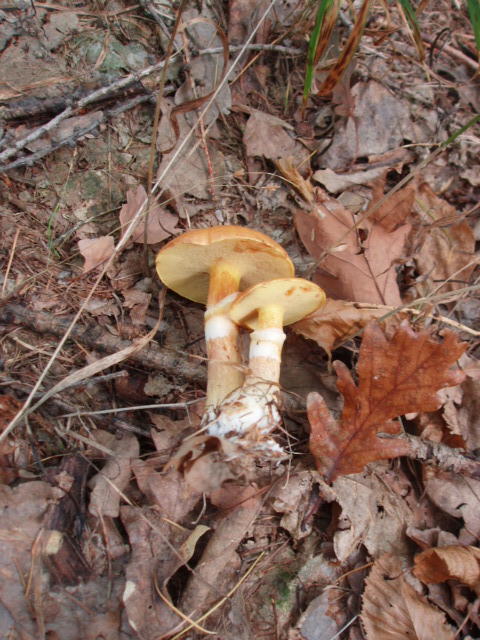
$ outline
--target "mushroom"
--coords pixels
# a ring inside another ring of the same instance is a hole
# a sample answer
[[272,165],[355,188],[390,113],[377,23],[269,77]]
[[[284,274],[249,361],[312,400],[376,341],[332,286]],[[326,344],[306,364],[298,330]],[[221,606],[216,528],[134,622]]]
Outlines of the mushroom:
[[259,232],[238,226],[218,226],[210,228],[189,231],[171,241],[161,249],[156,259],[156,270],[163,283],[177,293],[191,300],[206,304],[205,323],[206,348],[208,361],[207,408],[216,406],[231,392],[242,385],[244,377],[241,367],[241,359],[238,343],[238,327],[229,315],[230,306],[240,291],[265,280],[293,275],[294,269],[292,262],[283,248],[267,236]]
[[211,413],[207,433],[212,436],[228,439],[237,443],[240,450],[260,453],[267,457],[277,457],[285,455],[280,446],[268,436],[282,422],[278,408],[281,354],[285,336],[282,327],[293,323],[305,317],[320,307],[325,301],[325,295],[322,289],[313,283],[302,279],[282,278],[254,285],[238,296],[230,307],[230,316],[235,323],[253,330],[250,339],[250,350],[249,371],[242,388],[231,393],[218,408]]

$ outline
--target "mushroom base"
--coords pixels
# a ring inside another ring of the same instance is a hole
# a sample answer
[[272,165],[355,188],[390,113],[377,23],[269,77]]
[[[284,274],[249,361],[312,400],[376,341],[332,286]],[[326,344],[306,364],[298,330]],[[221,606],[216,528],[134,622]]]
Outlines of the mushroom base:
[[248,376],[243,386],[228,395],[221,404],[206,411],[203,419],[203,423],[209,436],[225,439],[232,443],[236,446],[239,455],[249,454],[261,458],[270,458],[279,459],[287,457],[281,446],[268,436],[282,424],[279,408],[279,386],[252,376]]

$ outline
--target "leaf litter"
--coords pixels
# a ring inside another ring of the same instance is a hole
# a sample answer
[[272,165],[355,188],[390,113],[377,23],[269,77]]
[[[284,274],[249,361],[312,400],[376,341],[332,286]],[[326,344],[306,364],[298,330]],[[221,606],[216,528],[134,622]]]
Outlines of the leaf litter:
[[[20,164],[3,174],[2,256],[6,270],[1,303],[8,306],[12,293],[31,315],[29,325],[2,320],[2,429],[8,428],[54,351],[58,320],[71,319],[89,295],[96,276],[103,274],[74,334],[51,365],[39,392],[44,393],[84,364],[101,361],[109,335],[117,337],[123,350],[157,324],[159,285],[151,269],[157,248],[185,230],[227,223],[251,226],[282,243],[295,263],[297,274],[309,273],[328,293],[328,304],[289,330],[282,363],[284,425],[275,436],[291,457],[274,465],[257,460],[255,477],[247,483],[226,461],[219,469],[214,448],[192,475],[180,473],[172,463],[181,446],[200,430],[204,389],[196,373],[205,361],[201,308],[169,293],[155,339],[171,366],[168,372],[137,360],[117,361],[110,372],[56,392],[1,442],[1,536],[7,548],[0,562],[3,580],[0,636],[81,638],[258,637],[309,640],[328,638],[475,637],[478,633],[478,421],[478,339],[476,225],[478,136],[463,136],[385,202],[384,195],[423,158],[428,146],[444,140],[468,120],[480,94],[475,80],[467,85],[469,67],[438,52],[435,87],[410,63],[402,19],[390,8],[399,56],[365,30],[356,60],[328,98],[309,97],[304,121],[301,108],[303,66],[313,19],[300,3],[278,3],[263,24],[258,22],[268,6],[233,0],[226,16],[220,6],[188,9],[174,47],[186,49],[170,61],[154,166],[159,182],[145,219],[153,109],[149,93],[158,89],[158,71],[145,71],[146,62],[161,63],[174,12],[168,2],[160,14],[145,6],[106,8],[109,33],[92,8],[37,7],[36,17],[17,7],[25,31],[1,15],[0,50],[3,150]],[[246,50],[199,125],[198,114],[221,81],[227,31],[230,46],[243,43],[256,25],[255,47]],[[469,28],[458,12],[427,7],[419,18],[425,31],[453,14],[460,32]],[[346,25],[335,28],[335,41],[347,42]],[[81,102],[91,89],[101,92],[95,102]],[[456,94],[445,78],[463,83]],[[102,339],[88,342],[92,326]],[[206,495],[194,489],[210,483]],[[450,328],[438,334],[441,320]],[[60,112],[58,126],[48,124]],[[246,355],[249,335],[242,335]]]

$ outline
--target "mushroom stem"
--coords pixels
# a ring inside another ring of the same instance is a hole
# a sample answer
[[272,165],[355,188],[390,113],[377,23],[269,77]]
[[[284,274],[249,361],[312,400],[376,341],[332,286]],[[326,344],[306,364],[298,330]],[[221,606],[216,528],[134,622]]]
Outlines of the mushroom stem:
[[253,331],[250,337],[249,366],[249,372],[248,377],[261,379],[278,384],[280,376],[281,355],[283,344],[285,340],[285,333],[281,327],[271,327]]
[[227,261],[219,261],[210,269],[210,278],[207,302],[207,308],[217,304],[231,294],[239,291],[240,283],[240,272],[236,267]]
[[229,315],[230,308],[238,293],[233,293],[214,305],[208,306],[205,315],[205,327],[206,347],[208,362],[208,376],[206,402],[206,408],[217,405],[230,393],[242,385],[244,377],[241,367],[241,356],[238,344],[238,327],[231,319]]
[[253,330],[251,337],[249,371],[242,387],[233,392],[207,415],[209,435],[227,439],[237,447],[237,455],[253,454],[268,458],[280,458],[286,456],[282,449],[269,435],[281,424],[281,416],[278,408],[281,355],[285,335],[282,327],[296,321],[317,309],[325,301],[325,294],[317,285],[301,279],[285,278],[257,284],[238,295],[231,306],[230,313],[233,320]]

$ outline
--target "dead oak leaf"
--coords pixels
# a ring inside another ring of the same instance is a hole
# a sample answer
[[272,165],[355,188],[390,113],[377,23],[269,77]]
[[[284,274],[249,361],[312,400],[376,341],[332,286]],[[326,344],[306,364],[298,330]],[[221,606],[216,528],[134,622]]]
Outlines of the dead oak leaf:
[[385,554],[374,563],[372,570],[365,582],[366,586],[363,596],[362,610],[360,616],[368,640],[403,640],[407,637],[411,640],[454,640],[454,632],[446,622],[445,614],[429,603],[425,597],[417,593],[402,574],[403,568],[399,559],[392,554]]
[[463,372],[450,369],[466,348],[452,331],[445,331],[441,343],[435,340],[428,331],[414,332],[405,321],[389,341],[376,322],[372,322],[366,327],[359,353],[357,386],[346,366],[340,362],[335,362],[334,367],[338,377],[337,386],[344,398],[344,406],[340,420],[335,420],[329,412],[322,397],[314,392],[307,397],[308,416],[311,427],[310,448],[320,472],[330,481],[341,475],[361,472],[366,464],[374,461],[405,455],[409,448],[407,441],[397,438],[379,438],[379,432],[389,436],[397,436],[401,434],[400,424],[391,420],[407,413],[435,411],[441,403],[436,393],[442,388],[459,384],[464,378]]
[[[156,244],[179,233],[181,229],[175,229],[178,222],[178,216],[171,213],[164,207],[157,203],[152,199],[148,216],[148,225],[146,239],[147,244]],[[120,211],[119,218],[122,229],[122,235],[124,234],[128,226],[142,208],[141,219],[132,232],[132,241],[138,243],[143,243],[145,236],[145,218],[147,194],[143,187],[139,186],[136,192],[129,190],[126,195],[127,199],[127,203],[123,205]]]
[[413,570],[414,575],[425,584],[441,583],[451,579],[455,579],[471,588],[480,596],[480,549],[472,546],[448,546],[428,549],[415,556],[415,566]]

